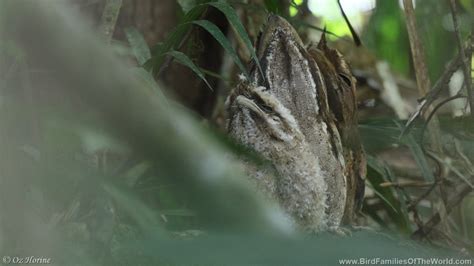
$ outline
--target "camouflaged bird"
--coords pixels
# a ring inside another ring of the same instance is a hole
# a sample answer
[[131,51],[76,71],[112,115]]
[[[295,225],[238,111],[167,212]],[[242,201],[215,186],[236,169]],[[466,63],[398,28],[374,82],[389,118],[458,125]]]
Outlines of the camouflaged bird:
[[227,109],[229,118],[227,127],[230,135],[239,142],[254,150],[271,162],[276,175],[270,171],[250,167],[250,174],[257,185],[268,196],[276,200],[297,225],[304,230],[314,232],[338,228],[343,220],[350,222],[363,194],[364,158],[357,131],[357,111],[355,101],[355,84],[349,69],[338,52],[328,48],[323,37],[318,46],[310,46],[307,50],[293,27],[284,19],[275,15],[271,15],[259,39],[256,49],[263,75],[256,66],[252,66],[250,80],[243,79],[227,99]]
[[348,65],[341,54],[335,49],[328,48],[324,34],[317,46],[310,45],[308,50],[313,59],[321,66],[322,71],[327,88],[329,106],[336,119],[336,125],[340,134],[345,162],[345,173],[347,184],[347,198],[343,222],[346,224],[352,224],[358,211],[361,209],[365,190],[366,162],[365,154],[362,147],[358,130],[358,118],[356,92],[356,80],[353,76]]

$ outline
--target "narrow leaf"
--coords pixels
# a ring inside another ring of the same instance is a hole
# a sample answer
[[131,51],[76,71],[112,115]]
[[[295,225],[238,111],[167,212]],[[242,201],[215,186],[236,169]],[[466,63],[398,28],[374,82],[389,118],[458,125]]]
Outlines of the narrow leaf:
[[171,51],[167,53],[167,54],[175,58],[176,61],[181,64],[188,67],[189,68],[202,79],[211,90],[213,90],[211,86],[206,79],[204,74],[203,73],[192,61],[187,55],[181,52],[177,51]]
[[197,5],[197,1],[195,0],[177,0],[178,4],[180,5],[184,13],[188,12]]
[[434,182],[434,177],[432,171],[431,171],[424,153],[421,147],[417,142],[413,136],[414,135],[408,134],[405,139],[405,142],[410,149],[413,155],[418,166],[419,166],[426,181],[430,182]]
[[224,2],[212,2],[208,4],[216,8],[220,11],[225,15],[227,19],[236,31],[238,35],[244,42],[247,48],[250,53],[253,60],[254,60],[258,67],[262,77],[264,77],[263,71],[262,69],[254,48],[250,39],[235,10],[228,3]]
[[211,34],[231,56],[242,72],[248,78],[250,77],[249,76],[246,69],[237,55],[237,54],[228,40],[217,26],[209,21],[205,20],[199,20],[191,22],[203,28]]
[[399,214],[398,210],[394,207],[390,201],[381,193],[369,182],[368,185],[378,197],[390,207],[395,213]]
[[279,14],[280,14],[279,5],[278,1],[276,0],[265,0],[264,3],[267,10],[272,13]]
[[176,49],[182,41],[186,34],[190,29],[191,25],[189,24],[194,20],[198,19],[201,14],[205,11],[207,7],[201,5],[197,5],[184,15],[186,16],[181,19],[182,23],[175,28],[166,39],[163,43],[159,43],[151,48],[152,58],[145,63],[144,67],[148,70],[152,69],[154,74],[158,73],[164,61],[164,57],[167,52]]
[[[367,160],[367,164],[371,167],[383,177],[386,179],[388,179],[386,175],[386,172],[383,165],[380,165],[374,157],[368,155]],[[399,213],[398,211],[387,197],[386,197],[379,191],[375,188],[371,182],[367,182],[377,196],[389,206],[394,212],[398,214]]]
[[[406,145],[408,146],[412,153],[418,166],[421,170],[424,178],[427,182],[434,182],[435,179],[433,173],[430,168],[427,161],[426,157],[420,145],[415,139],[412,133],[408,131],[404,136],[401,141]],[[403,130],[403,126],[399,123],[397,123],[397,124],[401,130]]]
[[203,73],[207,75],[221,80],[225,82],[226,83],[230,83],[230,80],[217,73],[213,71],[208,70],[203,68],[200,68]]
[[407,233],[411,232],[408,215],[407,207],[405,202],[404,195],[400,194],[400,190],[389,187],[384,188],[379,185],[383,181],[389,181],[394,182],[396,179],[388,166],[383,162],[376,159],[375,157],[368,155],[367,159],[368,169],[368,181],[375,193],[387,206],[386,210],[388,214],[401,230]]
[[139,64],[142,65],[148,60],[151,58],[151,54],[147,44],[142,34],[141,34],[135,29],[137,28],[129,27],[125,29],[125,33],[128,41],[130,44],[132,51],[136,58]]
[[[408,208],[406,203],[409,199],[408,196],[399,189],[394,189],[397,194],[399,200],[400,208],[401,211],[403,215],[401,216],[404,218],[406,226],[407,225],[409,225],[409,219]],[[398,178],[394,175],[391,169],[385,164],[384,165],[385,171],[387,176],[391,182],[398,182]]]

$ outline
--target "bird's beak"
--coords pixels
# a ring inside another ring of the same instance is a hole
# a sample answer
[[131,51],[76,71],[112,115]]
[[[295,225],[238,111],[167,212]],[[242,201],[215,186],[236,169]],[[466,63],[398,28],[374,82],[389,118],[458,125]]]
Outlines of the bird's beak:
[[239,95],[238,97],[237,95],[236,102],[237,104],[246,108],[262,117],[266,116],[266,113],[253,101],[241,95]]

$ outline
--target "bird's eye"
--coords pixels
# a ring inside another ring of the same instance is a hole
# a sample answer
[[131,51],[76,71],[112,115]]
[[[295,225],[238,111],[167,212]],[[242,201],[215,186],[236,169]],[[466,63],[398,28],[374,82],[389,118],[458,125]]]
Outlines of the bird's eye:
[[351,86],[352,85],[352,81],[350,77],[348,75],[344,74],[339,74],[340,81],[341,79],[347,86]]
[[254,101],[258,106],[261,110],[268,114],[272,113],[273,112],[272,108],[268,105],[260,98],[257,97],[253,99]]
[[259,104],[259,106],[261,109],[267,113],[271,113],[273,112],[272,108],[265,104]]
[[274,115],[270,118],[272,118],[274,122],[279,123],[281,123],[281,118],[279,116],[275,115]]

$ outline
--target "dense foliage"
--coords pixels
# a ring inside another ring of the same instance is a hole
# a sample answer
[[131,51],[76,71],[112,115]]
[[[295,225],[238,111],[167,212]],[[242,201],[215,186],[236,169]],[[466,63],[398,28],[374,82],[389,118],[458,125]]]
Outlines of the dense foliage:
[[[124,28],[125,39],[118,42],[110,32],[99,36],[71,6],[45,1],[26,1],[5,0],[0,3],[0,64],[1,68],[0,99],[0,245],[1,255],[49,257],[58,265],[110,265],[253,264],[284,265],[313,264],[334,265],[341,259],[373,258],[456,257],[468,256],[473,253],[474,228],[473,223],[474,143],[471,116],[465,110],[470,100],[454,111],[462,115],[453,119],[451,109],[437,108],[455,98],[459,102],[470,96],[471,82],[461,82],[460,89],[449,96],[449,80],[455,71],[464,67],[458,43],[465,48],[464,57],[472,59],[472,4],[468,1],[456,1],[460,30],[453,24],[449,2],[416,1],[416,15],[433,89],[418,104],[413,63],[403,10],[393,1],[378,1],[370,19],[360,30],[365,47],[357,47],[335,27],[347,27],[346,22],[327,28],[328,36],[348,58],[356,73],[370,73],[359,79],[361,117],[360,130],[368,156],[367,193],[359,223],[364,227],[353,232],[351,238],[327,234],[303,237],[282,221],[279,210],[262,199],[247,183],[232,154],[241,154],[259,162],[259,157],[229,140],[222,132],[222,101],[237,81],[237,72],[247,76],[247,64],[258,64],[253,47],[254,33],[260,26],[253,17],[265,17],[269,11],[286,17],[307,37],[323,28],[324,16],[318,23],[309,24],[311,14],[305,6],[308,1],[177,1],[178,23],[162,42],[149,45],[144,34],[132,25]],[[212,101],[201,100],[213,110],[206,113],[179,100],[179,95],[167,79],[175,64],[181,64],[192,72],[198,84],[213,95]],[[377,72],[379,61],[388,62],[392,79],[412,91],[399,90],[404,103],[412,106],[410,116],[400,116],[384,95],[386,80]],[[218,45],[222,65],[209,70],[200,64],[196,52],[206,50],[199,43],[209,39]],[[103,19],[100,29],[114,29],[123,1],[105,1]],[[226,28],[210,18],[215,11],[222,17]]]

